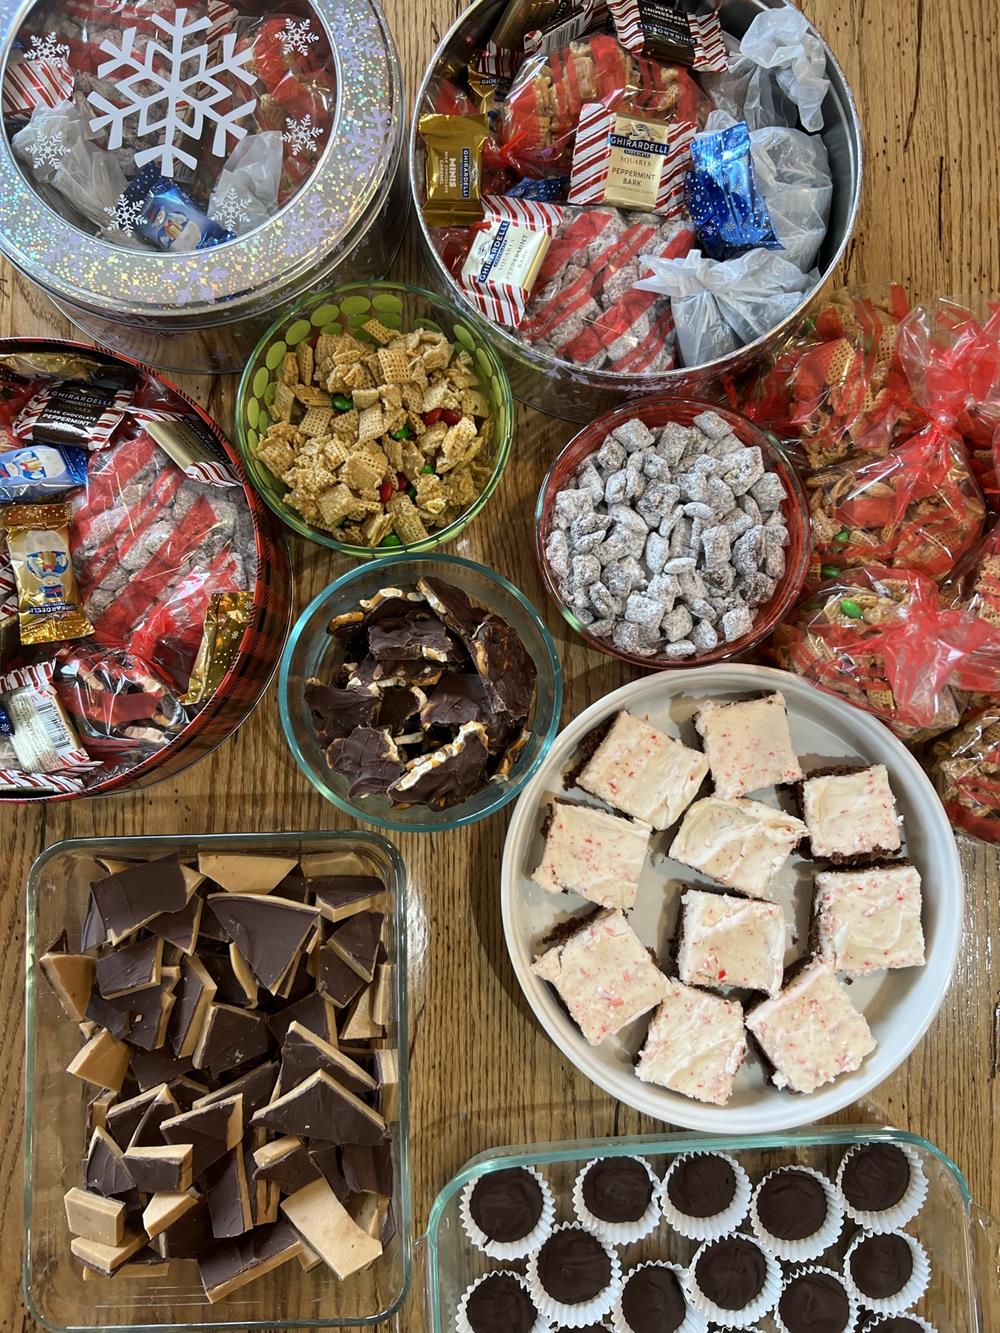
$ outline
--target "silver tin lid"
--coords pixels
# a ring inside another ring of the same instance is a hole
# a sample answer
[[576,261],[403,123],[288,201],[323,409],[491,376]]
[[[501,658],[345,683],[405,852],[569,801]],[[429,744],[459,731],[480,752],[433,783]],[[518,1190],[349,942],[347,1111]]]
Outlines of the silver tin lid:
[[[401,156],[403,91],[398,58],[383,15],[375,0],[313,0],[310,5],[289,4],[295,23],[316,20],[329,53],[329,81],[334,91],[328,136],[315,167],[274,216],[245,234],[206,249],[166,252],[123,244],[55,210],[51,187],[36,187],[11,148],[8,116],[0,143],[0,252],[55,299],[98,312],[151,321],[226,318],[261,310],[308,281],[313,272],[354,247],[378,213],[391,186]],[[0,0],[3,58],[0,83],[6,90],[13,63],[21,59],[19,35],[27,19],[36,33],[48,12],[54,19],[64,12],[60,0]],[[144,0],[94,0],[96,9],[137,11]],[[182,29],[185,7],[160,2],[155,10]]]

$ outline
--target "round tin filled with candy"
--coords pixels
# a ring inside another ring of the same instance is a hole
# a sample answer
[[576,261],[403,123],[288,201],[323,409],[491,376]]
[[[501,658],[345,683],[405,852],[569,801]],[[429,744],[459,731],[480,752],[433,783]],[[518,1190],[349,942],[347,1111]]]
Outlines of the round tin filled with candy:
[[402,84],[397,55],[380,10],[373,0],[318,0],[305,6],[271,6],[263,18],[242,0],[42,0],[0,0],[5,59],[1,79],[4,134],[0,139],[0,252],[43,289],[69,318],[104,345],[172,370],[236,370],[267,324],[267,314],[317,283],[382,275],[395,255],[406,221],[405,183],[402,178]]
[[74,343],[43,339],[0,339],[0,531],[6,540],[0,564],[0,801],[60,800],[134,790],[173,775],[202,758],[235,731],[254,708],[270,680],[289,628],[291,574],[282,529],[246,481],[237,455],[207,414],[172,385],[128,359]]
[[861,189],[862,140],[852,94],[832,53],[798,9],[766,0],[721,0],[716,6],[664,6],[643,0],[476,0],[459,19],[436,52],[419,93],[410,144],[410,175],[429,282],[485,327],[504,358],[515,395],[533,407],[580,423],[639,393],[668,392],[684,397],[705,397],[711,383],[743,370],[786,333],[836,267],[854,229]]

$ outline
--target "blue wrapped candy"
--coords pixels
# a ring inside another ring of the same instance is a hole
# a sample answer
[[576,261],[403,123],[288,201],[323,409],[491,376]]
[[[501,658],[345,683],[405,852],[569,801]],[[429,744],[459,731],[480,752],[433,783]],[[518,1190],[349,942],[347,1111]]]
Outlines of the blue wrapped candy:
[[134,227],[139,235],[160,250],[180,252],[204,249],[235,239],[235,235],[206,215],[187,191],[171,178],[161,175],[156,164],[150,164],[139,172],[129,184],[124,197],[127,203],[140,210]]
[[555,203],[565,200],[569,191],[570,181],[568,177],[555,177],[557,178],[539,179],[524,178],[506,193],[511,197],[538,202]]
[[746,122],[738,122],[723,131],[695,136],[692,146],[692,168],[686,176],[685,189],[687,203],[704,254],[715,260],[724,260],[757,248],[781,249],[766,205],[757,187],[752,160],[749,130]]
[[76,446],[54,446],[37,444],[0,455],[0,504],[42,501],[69,491],[85,484],[87,475],[87,450]]

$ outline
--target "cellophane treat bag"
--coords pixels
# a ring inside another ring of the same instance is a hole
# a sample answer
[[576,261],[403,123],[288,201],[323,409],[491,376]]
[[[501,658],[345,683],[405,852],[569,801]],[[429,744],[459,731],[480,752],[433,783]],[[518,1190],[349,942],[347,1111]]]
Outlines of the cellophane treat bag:
[[928,770],[951,822],[956,827],[988,843],[1000,844],[1000,703],[995,701],[966,716],[959,727],[938,738],[928,751]]

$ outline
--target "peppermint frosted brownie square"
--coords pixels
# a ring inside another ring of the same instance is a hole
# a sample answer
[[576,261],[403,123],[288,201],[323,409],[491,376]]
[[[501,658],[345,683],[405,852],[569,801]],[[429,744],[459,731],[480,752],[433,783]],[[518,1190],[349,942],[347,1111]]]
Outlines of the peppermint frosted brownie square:
[[837,970],[852,976],[864,975],[878,970],[922,966],[925,962],[925,945],[922,924],[922,898],[920,873],[909,863],[863,869],[821,872],[815,877],[814,922],[818,952]]
[[845,1073],[856,1070],[877,1045],[864,1016],[855,1009],[846,986],[837,979],[831,964],[817,959],[806,967],[774,998],[763,1001],[748,1013],[746,1024],[775,1070],[771,1081],[778,1087],[807,1095]]
[[649,823],[655,830],[665,829],[677,821],[696,795],[708,771],[708,761],[704,755],[651,726],[647,721],[622,712],[614,720],[610,728],[576,778],[577,785],[626,814]]
[[690,889],[682,895],[677,965],[680,978],[686,984],[711,988],[728,987],[744,988],[775,996],[781,989],[786,941],[786,930],[783,909],[775,903]]
[[630,908],[635,904],[640,874],[644,865],[651,832],[649,825],[618,817],[595,807],[556,798],[552,800],[544,831],[545,845],[542,859],[532,876],[533,881],[550,893],[572,892],[604,907]]
[[809,830],[812,856],[843,864],[890,857],[901,848],[901,820],[889,781],[888,771],[883,764],[863,769],[841,768],[806,778],[801,787],[802,814]]
[[776,693],[761,698],[729,703],[709,701],[702,705],[695,716],[696,729],[703,740],[717,794],[721,799],[732,799],[772,786],[799,782],[803,774],[792,744],[784,697]]
[[743,1008],[738,1002],[669,979],[667,993],[654,1016],[636,1066],[636,1074],[640,1080],[658,1085],[699,1101],[724,1106],[730,1099],[735,1078],[745,1059],[746,1047]]
[[590,1045],[597,1045],[655,1006],[667,991],[668,981],[620,911],[605,910],[590,913],[586,918],[557,927],[542,943],[546,950],[534,960],[532,972],[551,983]]
[[807,831],[803,822],[769,806],[750,799],[728,800],[713,796],[696,801],[687,811],[670,848],[671,857],[710,876],[726,886],[753,897],[773,899],[770,883]]

